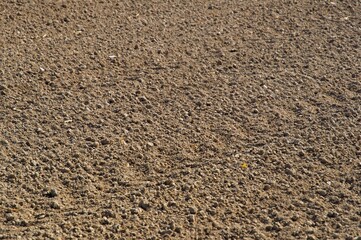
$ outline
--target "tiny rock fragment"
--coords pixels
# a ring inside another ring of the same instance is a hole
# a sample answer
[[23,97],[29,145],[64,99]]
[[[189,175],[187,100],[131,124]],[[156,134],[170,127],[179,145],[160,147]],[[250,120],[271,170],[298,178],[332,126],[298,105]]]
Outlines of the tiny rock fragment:
[[17,220],[16,223],[16,225],[23,227],[26,227],[30,224],[25,220]]
[[190,214],[196,214],[196,208],[194,207],[189,207],[189,209],[188,209]]
[[130,209],[130,211],[132,215],[136,215],[140,213],[141,210],[140,209],[138,210],[137,208],[134,208]]
[[165,185],[170,186],[174,186],[175,185],[173,180],[169,179],[167,179],[164,183]]
[[53,188],[49,190],[45,195],[50,198],[54,198],[54,197],[58,196],[58,193],[56,189]]
[[258,114],[259,112],[260,111],[256,108],[252,110],[253,115],[254,114]]
[[102,217],[111,218],[115,218],[116,216],[116,214],[110,210],[105,210],[101,213]]
[[92,148],[95,148],[99,147],[99,142],[96,141],[94,142],[88,145]]
[[37,128],[36,131],[38,134],[45,134],[45,131],[43,129],[39,128]]
[[188,222],[192,224],[193,223],[195,222],[195,215],[188,215],[187,218]]
[[13,214],[11,213],[6,213],[5,216],[5,220],[8,221],[13,221],[15,218]]
[[108,219],[104,217],[104,218],[100,220],[100,224],[105,225],[109,225],[111,223]]
[[91,142],[95,142],[95,138],[94,140],[92,137],[89,137],[85,138],[85,140]]
[[172,230],[168,229],[160,231],[160,233],[162,236],[166,236],[171,234],[172,232]]
[[148,210],[150,207],[150,203],[145,199],[143,200],[141,200],[139,204],[139,207],[145,210]]
[[8,146],[8,144],[9,146],[8,141],[1,139],[0,140],[0,145],[4,146]]
[[293,176],[295,173],[295,171],[293,169],[287,168],[286,167],[285,172],[288,176],[289,175]]
[[60,205],[57,201],[53,201],[50,203],[50,207],[53,209],[60,209]]
[[315,240],[316,238],[312,235],[308,235],[307,238],[307,240]]
[[269,225],[265,227],[265,229],[268,233],[269,232],[273,230],[273,227],[270,225]]
[[175,227],[174,232],[175,230],[175,232],[180,234],[182,232],[182,228],[180,227]]
[[138,98],[140,102],[145,103],[149,102],[148,101],[148,100],[145,96],[141,96]]
[[110,144],[110,140],[108,139],[103,139],[99,142],[103,145],[107,145]]
[[334,218],[338,216],[339,215],[335,212],[333,211],[331,211],[327,213],[327,217],[332,218]]

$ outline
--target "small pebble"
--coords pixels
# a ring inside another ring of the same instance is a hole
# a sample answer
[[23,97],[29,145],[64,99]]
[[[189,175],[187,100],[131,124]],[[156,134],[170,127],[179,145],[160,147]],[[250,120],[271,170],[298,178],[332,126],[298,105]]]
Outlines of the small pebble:
[[144,96],[142,96],[138,98],[140,102],[144,103],[148,102],[147,98]]
[[282,226],[280,223],[276,222],[272,227],[272,230],[275,231],[281,231],[283,227]]
[[307,240],[316,240],[316,238],[312,235],[308,235],[307,238]]
[[58,202],[57,201],[53,201],[50,203],[50,207],[54,209],[60,209],[60,206]]
[[146,200],[141,200],[139,204],[139,207],[145,210],[149,210],[150,208],[150,203]]
[[137,216],[139,215],[132,215],[130,218],[131,221],[136,222],[140,220],[141,219]]
[[273,226],[269,225],[265,227],[265,229],[268,233],[269,232],[273,230]]
[[295,171],[289,168],[286,168],[285,171],[286,174],[289,175],[293,176],[295,173]]
[[259,112],[260,111],[256,108],[252,110],[253,115],[254,114],[258,114]]
[[163,236],[169,235],[173,232],[171,231],[173,230],[168,229],[160,231],[160,234]]
[[335,212],[331,211],[327,213],[327,217],[332,218],[334,218],[338,216],[339,215]]
[[46,196],[50,198],[54,198],[54,197],[58,196],[58,193],[56,189],[53,188],[49,190],[46,194]]
[[16,223],[16,225],[24,227],[28,226],[28,222],[25,220],[17,220]]
[[93,148],[95,148],[99,147],[99,142],[95,141],[96,142],[91,143],[89,146]]
[[111,218],[115,218],[116,216],[116,214],[110,210],[105,210],[101,213],[102,217]]
[[356,215],[352,216],[351,215],[349,219],[352,221],[357,222],[359,221],[359,217]]
[[174,182],[170,179],[167,180],[163,183],[168,186],[174,186],[175,185]]
[[111,230],[115,233],[119,233],[122,228],[121,227],[119,224],[113,224],[111,229],[113,229]]
[[180,234],[182,232],[182,228],[180,227],[175,227],[174,232],[175,230],[175,232]]
[[301,150],[301,152],[300,150],[298,154],[299,156],[300,157],[304,157],[305,156],[305,152]]
[[9,145],[8,141],[4,140],[5,139],[0,139],[0,145],[4,146],[8,146]]
[[6,213],[5,216],[5,220],[8,221],[13,221],[15,218],[13,214],[11,213]]
[[189,215],[188,214],[187,219],[189,223],[194,223],[195,221],[195,216],[193,215]]
[[178,204],[174,201],[169,201],[171,202],[168,202],[167,206],[170,207],[176,207],[177,205]]
[[139,214],[139,210],[137,208],[133,208],[131,209],[130,210],[131,214],[135,215]]
[[110,144],[110,140],[106,139],[103,139],[99,142],[103,145],[107,145]]
[[340,204],[341,201],[340,198],[339,198],[336,196],[331,196],[329,199],[330,202],[334,204]]
[[326,191],[321,189],[322,190],[318,190],[317,193],[318,194],[324,197],[327,196],[327,192]]
[[92,137],[89,137],[85,138],[85,140],[91,142],[95,142],[95,138],[94,140]]
[[189,209],[188,209],[190,214],[196,214],[196,208],[194,207],[189,207]]
[[106,218],[104,216],[104,218],[100,220],[100,223],[103,225],[109,225],[110,223],[110,221]]

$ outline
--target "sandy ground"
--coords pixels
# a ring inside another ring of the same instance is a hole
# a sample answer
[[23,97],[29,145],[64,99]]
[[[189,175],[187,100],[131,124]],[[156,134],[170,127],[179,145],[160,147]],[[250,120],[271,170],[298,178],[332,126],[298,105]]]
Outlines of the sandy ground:
[[361,239],[361,2],[356,0],[319,0],[284,1],[279,0],[229,1],[151,1],[1,0],[0,8],[0,239],[309,239]]

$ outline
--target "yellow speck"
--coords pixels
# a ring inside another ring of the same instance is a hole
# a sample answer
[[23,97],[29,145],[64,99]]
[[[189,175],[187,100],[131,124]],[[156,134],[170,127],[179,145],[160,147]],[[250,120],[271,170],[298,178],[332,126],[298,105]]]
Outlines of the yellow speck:
[[246,163],[242,163],[241,166],[242,169],[244,169],[248,168],[248,164]]

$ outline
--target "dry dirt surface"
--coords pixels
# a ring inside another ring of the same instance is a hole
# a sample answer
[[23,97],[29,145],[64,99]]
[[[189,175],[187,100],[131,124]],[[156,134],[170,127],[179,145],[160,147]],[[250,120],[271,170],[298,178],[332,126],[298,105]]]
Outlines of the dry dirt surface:
[[361,231],[361,2],[357,0],[302,0],[298,1],[270,0],[185,1],[51,0],[1,0],[0,8],[0,239],[294,239],[360,239]]

